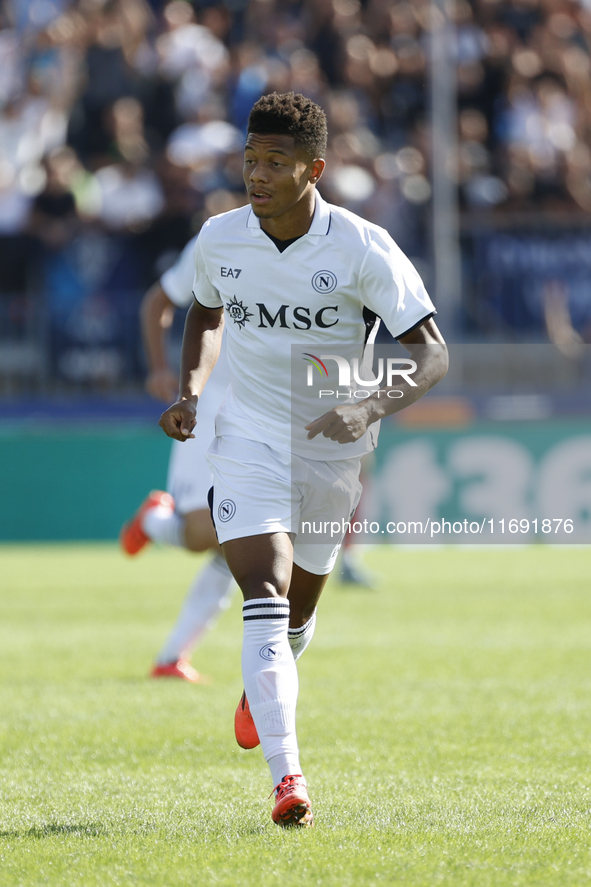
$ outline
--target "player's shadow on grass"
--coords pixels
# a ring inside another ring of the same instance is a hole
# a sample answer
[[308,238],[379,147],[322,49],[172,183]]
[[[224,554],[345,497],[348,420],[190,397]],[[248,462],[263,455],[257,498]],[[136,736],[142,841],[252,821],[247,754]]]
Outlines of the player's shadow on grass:
[[70,824],[48,823],[44,825],[33,827],[27,830],[15,831],[0,831],[0,838],[4,837],[13,838],[36,838],[41,839],[58,835],[78,835],[82,837],[96,837],[106,835],[107,831],[102,825],[94,824]]

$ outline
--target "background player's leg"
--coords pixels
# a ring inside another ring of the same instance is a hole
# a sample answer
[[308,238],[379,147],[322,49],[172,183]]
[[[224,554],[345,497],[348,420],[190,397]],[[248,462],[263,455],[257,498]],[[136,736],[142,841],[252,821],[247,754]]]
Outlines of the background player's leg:
[[223,557],[218,543],[209,508],[207,507],[188,512],[184,516],[184,530],[185,548],[196,553],[214,549],[216,553]]
[[287,775],[301,774],[295,724],[295,717],[298,689],[297,667],[288,642],[289,606],[287,595],[292,575],[293,546],[287,533],[274,533],[231,540],[222,545],[229,566],[244,595],[243,617],[244,621],[244,636],[242,656],[243,677],[246,694],[265,758],[270,768],[274,787]]
[[187,663],[196,645],[207,630],[212,627],[220,613],[230,602],[234,581],[218,544],[209,509],[197,509],[182,516],[186,546],[189,550],[197,552],[212,550],[214,556],[192,581],[175,624],[158,655],[152,673],[153,677],[182,677],[197,683],[200,679],[199,673]]
[[133,556],[138,554],[150,541],[156,541],[178,546],[184,546],[184,520],[175,510],[175,501],[169,493],[159,490],[153,490],[146,498],[132,517],[122,526],[120,534],[120,545],[127,554]]
[[184,513],[180,513],[166,504],[160,504],[147,509],[141,521],[141,528],[151,541],[184,547],[188,550],[198,553],[211,549],[219,549],[217,539],[210,512],[208,507],[200,508]]
[[185,547],[184,526],[184,517],[177,513],[174,509],[162,504],[146,510],[144,515],[140,522],[141,528],[147,537],[149,541],[180,547]]
[[206,631],[212,627],[222,610],[228,607],[233,593],[234,581],[221,552],[213,557],[193,580],[184,600],[177,620],[156,659],[157,667],[176,662],[180,659],[186,660],[190,659],[192,652]]
[[[375,586],[375,580],[371,573],[365,566],[360,556],[360,546],[355,545],[355,536],[349,529],[343,540],[342,546],[336,569],[342,585],[352,585],[370,589]],[[371,472],[367,467],[373,463],[374,456],[372,452],[361,458],[361,463],[359,480],[363,488],[355,513],[356,521],[366,516],[368,505],[372,498],[371,485]]]

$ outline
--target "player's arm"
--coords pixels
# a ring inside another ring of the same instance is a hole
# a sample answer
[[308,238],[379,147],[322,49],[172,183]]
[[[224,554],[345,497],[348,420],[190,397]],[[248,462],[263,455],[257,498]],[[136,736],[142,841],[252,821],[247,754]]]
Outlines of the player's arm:
[[[410,359],[416,363],[416,371],[402,373],[394,384],[380,390],[359,403],[337,407],[315,420],[306,427],[309,440],[321,433],[326,437],[341,443],[348,443],[359,439],[371,424],[410,405],[419,399],[445,376],[448,368],[448,352],[443,338],[433,319],[429,318],[398,340],[409,351]],[[395,393],[394,397],[389,396],[389,392]]]
[[142,336],[148,364],[148,373],[145,383],[146,390],[155,398],[169,403],[176,397],[178,386],[178,376],[169,366],[167,355],[167,334],[172,324],[176,308],[158,280],[146,293],[140,307],[140,312]]
[[206,308],[195,300],[187,312],[185,324],[181,356],[180,386],[178,400],[163,413],[159,423],[167,435],[181,441],[194,437],[192,431],[196,423],[196,410],[199,397],[218,358],[221,346],[224,321],[222,308]]

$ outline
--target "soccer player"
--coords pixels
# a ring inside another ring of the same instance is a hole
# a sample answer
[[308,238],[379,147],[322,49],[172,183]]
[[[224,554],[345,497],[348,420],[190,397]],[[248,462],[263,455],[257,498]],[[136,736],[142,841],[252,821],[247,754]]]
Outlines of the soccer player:
[[[180,546],[195,552],[212,551],[212,557],[194,579],[187,593],[177,620],[158,655],[151,673],[152,677],[174,677],[197,683],[204,679],[189,661],[192,651],[219,614],[228,605],[233,592],[234,582],[216,538],[207,501],[207,494],[211,484],[211,473],[205,459],[205,453],[215,435],[214,419],[230,382],[227,363],[223,353],[208,382],[207,390],[200,403],[199,419],[195,437],[183,445],[174,440],[168,471],[167,492],[153,490],[130,521],[122,528],[120,542],[127,554],[135,555],[151,541]],[[170,368],[166,346],[166,331],[170,327],[175,309],[188,307],[192,300],[191,292],[194,275],[195,237],[185,247],[177,261],[145,294],[141,308],[142,329],[149,370],[145,387],[153,396],[169,403],[177,396],[179,375]]]
[[[183,342],[180,399],[163,413],[160,423],[168,435],[183,442],[191,438],[205,382],[218,357],[225,317],[231,385],[216,421],[216,437],[207,456],[213,472],[212,512],[224,556],[244,596],[242,670],[245,690],[235,717],[236,737],[243,747],[260,743],[271,773],[276,802],[271,816],[277,824],[307,826],[314,822],[310,800],[300,764],[295,722],[298,681],[296,662],[313,635],[317,602],[339,551],[334,539],[311,543],[303,531],[304,522],[348,521],[359,499],[359,458],[375,446],[379,420],[418,399],[443,377],[447,369],[447,350],[433,319],[435,309],[415,269],[384,230],[343,209],[327,204],[315,189],[325,167],[327,131],[324,111],[308,98],[292,93],[263,96],[250,111],[244,158],[244,177],[250,205],[210,219],[201,230],[196,247],[195,300],[188,311]],[[402,342],[417,365],[415,373],[352,404],[341,401],[321,415],[316,402],[291,395],[292,346],[311,356],[353,350],[359,359],[376,330],[381,317],[394,338]]]

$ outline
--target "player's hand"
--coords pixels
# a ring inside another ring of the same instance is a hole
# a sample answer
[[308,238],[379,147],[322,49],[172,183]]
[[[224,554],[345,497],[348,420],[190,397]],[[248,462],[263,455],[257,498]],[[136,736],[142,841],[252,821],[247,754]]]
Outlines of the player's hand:
[[150,372],[147,377],[145,383],[145,388],[152,397],[170,404],[176,398],[178,391],[178,376],[169,369],[165,368]]
[[196,422],[196,414],[197,398],[182,399],[171,405],[161,416],[159,424],[168,436],[183,442],[188,439],[196,437],[192,432]]
[[345,405],[336,408],[324,414],[309,424],[305,428],[308,432],[307,439],[310,440],[321,433],[328,438],[342,444],[357,441],[366,431],[369,424],[369,415],[363,404]]

